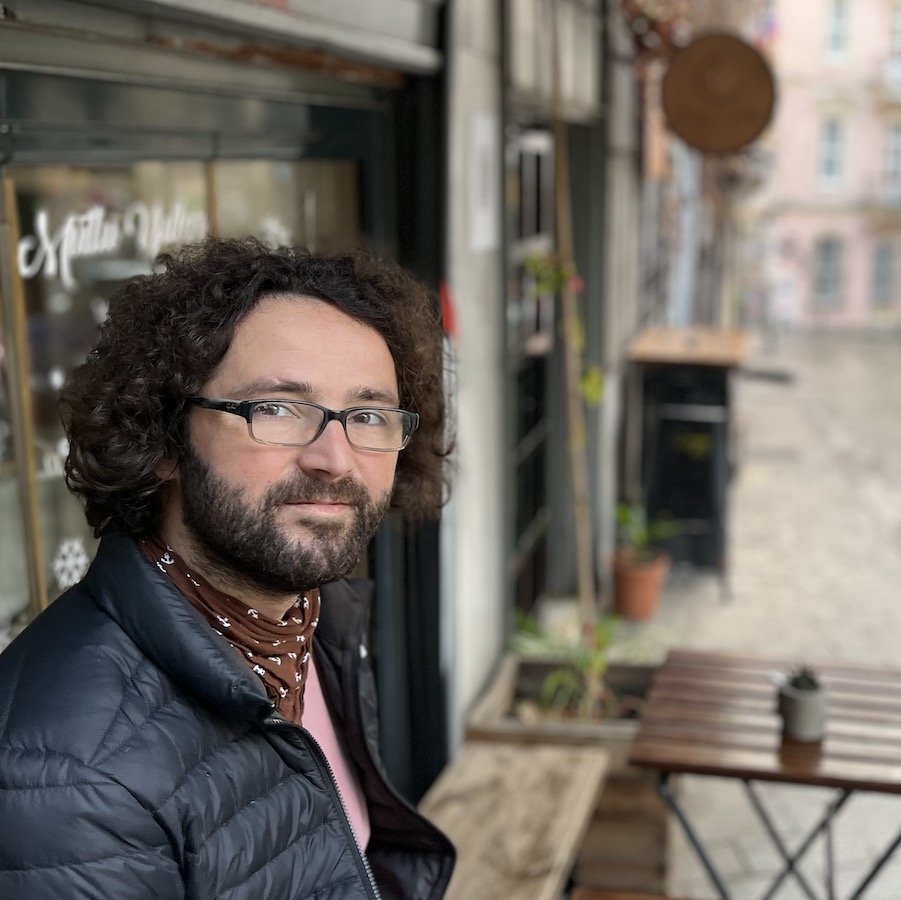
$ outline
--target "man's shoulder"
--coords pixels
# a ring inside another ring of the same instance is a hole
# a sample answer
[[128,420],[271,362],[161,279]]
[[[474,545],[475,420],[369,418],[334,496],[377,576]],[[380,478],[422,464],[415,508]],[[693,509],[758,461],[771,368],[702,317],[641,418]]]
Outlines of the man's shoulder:
[[[7,677],[32,678],[44,670],[55,675],[67,671],[76,676],[82,668],[98,669],[116,665],[124,662],[115,655],[97,655],[97,646],[120,646],[127,656],[139,652],[113,619],[97,606],[83,582],[67,591],[40,613],[0,655],[0,669]],[[0,694],[6,693],[9,681],[0,681]]]
[[93,759],[103,741],[108,740],[124,710],[130,719],[140,718],[140,707],[150,708],[154,702],[147,692],[164,696],[160,677],[119,625],[99,609],[84,586],[76,586],[50,605],[0,655],[0,747],[39,748],[85,760]]

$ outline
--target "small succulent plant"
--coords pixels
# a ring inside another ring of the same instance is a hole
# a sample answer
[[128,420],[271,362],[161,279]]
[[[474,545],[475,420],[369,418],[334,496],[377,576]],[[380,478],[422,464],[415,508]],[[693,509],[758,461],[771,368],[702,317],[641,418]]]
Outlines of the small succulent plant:
[[787,681],[789,686],[798,690],[802,690],[811,691],[819,689],[821,685],[819,677],[814,669],[807,665],[803,665],[792,671]]

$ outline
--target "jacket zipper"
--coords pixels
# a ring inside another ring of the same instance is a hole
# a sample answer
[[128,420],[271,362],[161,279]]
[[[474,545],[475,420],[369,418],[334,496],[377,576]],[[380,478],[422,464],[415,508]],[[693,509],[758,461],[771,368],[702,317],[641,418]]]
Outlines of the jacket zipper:
[[[357,718],[353,728],[361,734],[363,751],[374,771],[379,772],[379,768],[374,757],[362,725],[364,718],[361,706],[361,698],[359,670],[358,666],[351,665],[342,667],[342,671],[351,682],[342,684],[344,696],[355,699],[348,703],[346,708]],[[446,837],[440,831],[400,794],[386,778],[380,777],[382,786],[394,800],[398,804],[403,807],[424,825],[447,841]],[[440,896],[444,893],[440,891],[436,894],[436,888],[433,884],[430,896]],[[361,655],[365,657],[367,652],[364,644],[360,646]],[[445,890],[448,885],[445,881]]]
[[271,713],[263,722],[267,725],[287,726],[289,728],[296,728],[304,734],[320,765],[326,772],[337,797],[356,850],[358,858],[361,863],[375,900],[380,900],[380,895],[376,882],[366,855],[361,846],[357,835],[349,816],[342,792],[335,776],[334,771],[324,752],[315,737],[304,726],[299,726],[277,713]]

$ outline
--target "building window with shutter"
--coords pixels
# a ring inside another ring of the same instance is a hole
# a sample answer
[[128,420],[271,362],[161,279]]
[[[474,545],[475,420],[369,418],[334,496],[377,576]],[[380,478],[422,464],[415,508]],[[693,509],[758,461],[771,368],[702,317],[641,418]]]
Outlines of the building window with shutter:
[[850,0],[831,0],[828,5],[826,23],[826,51],[829,58],[833,60],[840,60],[846,57],[849,46],[850,18]]
[[815,246],[813,280],[813,302],[815,309],[822,311],[832,311],[841,308],[842,286],[843,244],[840,238],[831,236],[819,239]]
[[901,206],[901,121],[889,125],[886,130],[884,168],[885,203],[894,206]]
[[874,249],[873,260],[872,301],[874,308],[881,309],[889,308],[893,305],[894,289],[894,246],[888,241],[883,240],[877,243]]
[[833,188],[839,185],[842,180],[844,164],[845,132],[845,125],[843,121],[837,118],[828,118],[821,124],[819,156],[819,175],[821,187]]
[[897,3],[892,7],[891,14],[889,60],[888,59],[887,76],[890,86],[894,88],[901,86],[901,3]]

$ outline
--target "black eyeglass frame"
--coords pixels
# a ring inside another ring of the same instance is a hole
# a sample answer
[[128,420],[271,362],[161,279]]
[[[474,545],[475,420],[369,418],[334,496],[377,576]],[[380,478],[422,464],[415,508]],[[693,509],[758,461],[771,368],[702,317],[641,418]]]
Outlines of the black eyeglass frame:
[[[349,445],[355,448],[375,452],[397,452],[405,448],[412,436],[419,427],[420,417],[418,413],[398,408],[371,406],[356,406],[340,410],[334,410],[310,401],[291,400],[257,399],[242,401],[195,396],[187,399],[187,403],[203,408],[230,413],[241,417],[247,422],[249,436],[256,442],[268,446],[286,446],[301,447],[310,445],[318,439],[331,421],[340,421]],[[310,440],[297,443],[276,443],[259,439],[253,434],[252,416],[255,407],[262,404],[281,404],[302,405],[316,408],[324,414],[320,425],[315,434]],[[347,432],[347,418],[354,413],[368,410],[402,413],[408,426],[404,430],[403,444],[398,448],[384,448],[362,447],[351,440]]]

